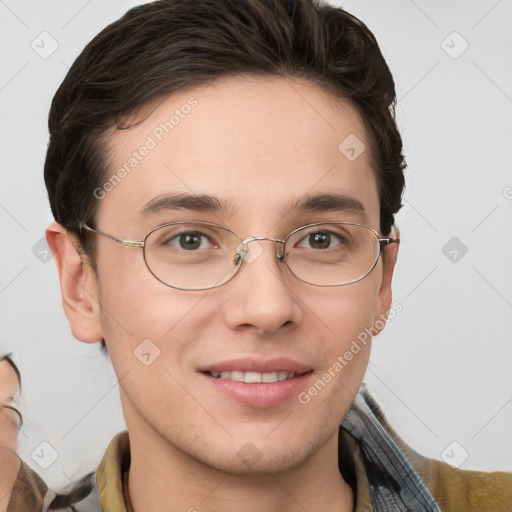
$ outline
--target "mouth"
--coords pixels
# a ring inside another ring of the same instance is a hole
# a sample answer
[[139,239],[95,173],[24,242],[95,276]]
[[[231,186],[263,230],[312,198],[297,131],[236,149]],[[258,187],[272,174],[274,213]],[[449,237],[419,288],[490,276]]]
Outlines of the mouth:
[[209,386],[224,395],[246,406],[261,408],[267,408],[281,404],[297,396],[308,384],[313,373],[312,368],[287,358],[275,358],[271,360],[265,360],[250,358],[240,359],[216,363],[200,368],[199,372],[205,377]]
[[221,372],[212,370],[205,373],[214,378],[228,380],[250,384],[257,384],[264,383],[268,384],[280,382],[292,379],[296,377],[304,375],[311,372],[311,370],[300,373],[284,371],[263,372],[253,371],[243,371],[239,370],[229,371],[223,371]]

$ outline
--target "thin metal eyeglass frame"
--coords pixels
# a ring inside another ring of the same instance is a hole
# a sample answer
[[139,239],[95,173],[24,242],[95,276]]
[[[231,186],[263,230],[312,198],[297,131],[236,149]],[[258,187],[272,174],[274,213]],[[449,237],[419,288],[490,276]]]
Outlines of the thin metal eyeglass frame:
[[201,221],[176,221],[157,226],[148,231],[142,240],[138,241],[123,240],[98,230],[92,228],[84,223],[80,223],[79,228],[104,237],[114,242],[123,247],[133,247],[143,249],[143,255],[146,266],[152,275],[160,282],[169,287],[186,291],[198,291],[212,289],[222,286],[232,280],[240,271],[243,265],[245,252],[243,255],[237,252],[234,256],[240,256],[240,264],[235,263],[237,270],[229,279],[221,283],[206,287],[198,288],[184,288],[169,284],[153,272],[146,259],[145,243],[148,237],[155,231],[168,226],[184,224],[191,224],[202,225],[219,228],[231,233],[239,239],[243,248],[251,241],[266,240],[282,244],[283,250],[289,238],[297,232],[306,228],[322,225],[345,225],[358,226],[366,229],[372,232],[380,243],[380,251],[370,269],[362,276],[354,280],[344,283],[330,285],[318,284],[312,283],[301,278],[295,274],[286,261],[286,254],[283,252],[277,253],[277,257],[280,262],[284,262],[292,274],[300,281],[313,286],[326,287],[344,286],[350,284],[360,281],[370,274],[377,264],[385,246],[394,243],[399,243],[399,240],[389,237],[382,237],[371,227],[356,223],[331,221],[314,223],[302,226],[294,230],[287,235],[284,240],[268,237],[259,236],[242,239],[238,234],[226,227],[212,223]]

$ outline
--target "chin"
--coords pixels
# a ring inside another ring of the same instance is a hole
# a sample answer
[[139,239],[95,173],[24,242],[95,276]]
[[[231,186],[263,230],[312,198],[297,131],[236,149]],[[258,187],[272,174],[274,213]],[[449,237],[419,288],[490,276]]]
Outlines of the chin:
[[[235,475],[244,476],[253,476],[275,474],[286,472],[294,469],[300,466],[309,458],[309,454],[304,451],[304,446],[300,447],[300,452],[265,453],[257,449],[248,442],[243,448],[250,447],[243,456],[239,457],[233,458],[232,454],[225,456],[220,456],[213,462],[212,467],[223,472]],[[253,450],[253,453],[248,453]]]
[[189,455],[200,463],[213,469],[235,475],[259,475],[278,474],[295,469],[305,462],[319,448],[318,443],[312,442],[305,443],[303,436],[284,437],[276,435],[274,439],[266,438],[260,433],[259,435],[238,437],[223,445],[194,444],[193,450],[189,450]]

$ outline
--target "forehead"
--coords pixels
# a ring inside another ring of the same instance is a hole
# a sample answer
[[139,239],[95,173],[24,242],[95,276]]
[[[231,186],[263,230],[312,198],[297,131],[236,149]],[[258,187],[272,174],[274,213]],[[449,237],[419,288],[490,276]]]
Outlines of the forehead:
[[215,197],[224,206],[226,215],[242,215],[247,218],[256,215],[275,224],[275,217],[295,211],[295,205],[310,196],[339,194],[357,200],[363,205],[367,221],[378,229],[379,205],[376,178],[370,162],[370,141],[358,112],[348,101],[338,98],[310,83],[281,78],[237,77],[218,81],[176,93],[147,108],[142,120],[129,129],[115,132],[109,142],[109,172],[100,186],[106,191],[99,207],[97,222],[99,226],[132,224],[136,226],[143,225],[148,216],[141,213],[148,204],[165,194]]

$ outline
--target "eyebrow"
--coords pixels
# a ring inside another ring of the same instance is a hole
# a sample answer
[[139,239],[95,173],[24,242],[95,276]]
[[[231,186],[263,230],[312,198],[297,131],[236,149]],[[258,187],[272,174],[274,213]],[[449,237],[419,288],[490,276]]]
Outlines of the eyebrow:
[[233,203],[229,201],[219,199],[212,196],[201,194],[192,194],[183,193],[179,194],[162,194],[152,199],[146,203],[140,211],[140,215],[145,217],[168,210],[188,210],[202,212],[210,211],[211,212],[226,212],[230,214],[234,213],[236,209]]
[[[182,193],[178,194],[162,194],[148,201],[140,211],[140,215],[144,217],[170,210],[187,210],[201,212],[225,212],[229,214],[235,213],[237,209],[233,202],[204,194],[195,194]],[[307,195],[296,201],[284,210],[283,216],[294,213],[311,212],[341,212],[361,215],[363,221],[367,219],[366,211],[362,203],[357,198],[342,194],[319,194],[315,195]]]
[[306,212],[340,212],[360,215],[363,220],[367,221],[367,216],[366,211],[362,203],[357,198],[342,194],[319,194],[317,195],[308,195],[303,197],[285,211],[284,214]]

